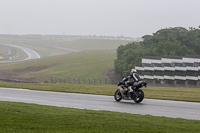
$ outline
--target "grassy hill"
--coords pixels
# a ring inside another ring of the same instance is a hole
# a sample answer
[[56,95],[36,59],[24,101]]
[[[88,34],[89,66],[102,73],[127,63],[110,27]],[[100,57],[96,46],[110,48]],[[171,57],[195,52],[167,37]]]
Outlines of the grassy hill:
[[1,47],[0,51],[0,55],[4,55],[7,54],[7,51],[5,47]]
[[[29,48],[37,52],[42,58],[40,59],[12,63],[6,64],[0,64],[0,78],[16,79],[25,80],[23,79],[33,80],[35,79],[41,81],[49,81],[51,77],[62,78],[69,78],[88,79],[92,79],[105,80],[104,76],[104,72],[108,69],[114,66],[114,62],[116,55],[116,50],[118,46],[127,44],[132,41],[128,40],[102,39],[55,39],[55,37],[62,38],[62,36],[40,36],[40,38],[30,38],[26,36],[7,36],[9,37],[3,36],[5,37],[0,37],[0,43],[5,44],[9,44],[16,45]],[[27,55],[21,50],[16,48],[12,48],[17,51],[19,57],[14,60],[20,59],[27,58]],[[76,53],[67,49],[83,50],[82,52]],[[3,48],[0,52],[3,54],[7,51]],[[47,37],[50,39],[45,39],[42,37]]]
[[51,77],[64,78],[71,77],[81,79],[100,79],[104,80],[104,72],[108,69],[114,66],[114,61],[116,57],[116,52],[106,51],[84,51],[86,52],[81,52],[63,55],[49,57],[38,59],[20,62],[11,63],[7,64],[0,64],[0,72],[9,75],[7,74],[12,74],[11,77],[13,78],[24,79],[28,79],[35,78],[35,79],[43,81],[50,80]]

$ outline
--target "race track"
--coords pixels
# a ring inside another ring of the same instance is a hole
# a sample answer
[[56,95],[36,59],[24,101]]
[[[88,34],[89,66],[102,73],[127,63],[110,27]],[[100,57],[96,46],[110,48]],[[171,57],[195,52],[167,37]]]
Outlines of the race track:
[[0,61],[0,63],[7,63],[21,61],[35,59],[40,58],[40,55],[33,50],[25,47],[15,45],[7,44],[1,44],[1,45],[13,47],[18,48],[22,50],[26,53],[28,57],[24,59],[15,61]]
[[32,103],[44,105],[49,105],[53,106],[66,107],[77,108],[82,109],[101,110],[120,112],[123,112],[135,114],[140,114],[145,115],[147,114],[155,116],[161,116],[177,118],[200,120],[200,103],[190,102],[175,101],[163,100],[148,99],[144,99],[142,103],[138,104],[135,103],[131,100],[122,100],[121,102],[117,102],[115,101],[113,96],[94,95],[86,94],[66,93],[58,92],[38,91],[22,89],[6,88],[0,88],[0,101],[12,101],[17,102]]

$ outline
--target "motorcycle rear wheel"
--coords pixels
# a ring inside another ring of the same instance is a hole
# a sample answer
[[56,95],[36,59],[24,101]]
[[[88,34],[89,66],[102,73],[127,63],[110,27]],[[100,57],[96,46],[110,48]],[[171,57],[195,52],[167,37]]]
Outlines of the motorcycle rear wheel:
[[136,92],[136,94],[133,98],[133,99],[136,103],[140,103],[144,98],[144,92],[140,89],[139,88]]
[[114,98],[116,101],[120,101],[122,98],[122,96],[120,90],[118,89],[115,93]]

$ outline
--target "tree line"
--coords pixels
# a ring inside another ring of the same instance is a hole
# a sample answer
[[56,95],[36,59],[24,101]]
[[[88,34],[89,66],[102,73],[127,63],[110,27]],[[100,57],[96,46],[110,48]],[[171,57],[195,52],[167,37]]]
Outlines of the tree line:
[[117,48],[117,58],[115,61],[115,70],[117,74],[118,74],[120,78],[125,77],[130,73],[130,70],[136,66],[141,66],[141,62],[143,57],[148,56],[159,56],[159,57],[171,55],[169,56],[175,56],[196,55],[200,55],[200,25],[199,28],[195,28],[191,27],[188,29],[182,27],[168,28],[159,30],[155,33],[152,34],[154,35],[146,35],[142,37],[143,41],[139,42],[135,42],[129,43],[126,45],[122,45]]

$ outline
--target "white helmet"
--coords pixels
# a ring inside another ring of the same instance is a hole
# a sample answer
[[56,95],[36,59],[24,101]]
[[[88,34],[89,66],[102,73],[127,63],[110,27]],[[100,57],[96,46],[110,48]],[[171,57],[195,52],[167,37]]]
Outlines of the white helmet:
[[136,73],[138,71],[135,69],[131,69],[131,73]]

